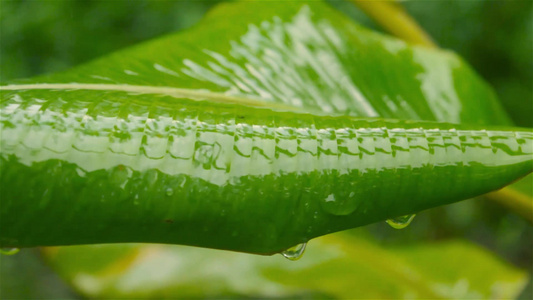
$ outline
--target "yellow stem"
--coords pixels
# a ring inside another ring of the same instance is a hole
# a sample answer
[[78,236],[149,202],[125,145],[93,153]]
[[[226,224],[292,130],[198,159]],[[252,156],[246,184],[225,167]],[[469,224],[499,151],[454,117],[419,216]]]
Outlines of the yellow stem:
[[354,0],[350,0],[355,4],[376,22],[385,29],[396,36],[404,40],[413,44],[436,48],[437,46],[430,37],[417,23],[412,17],[408,15],[402,6],[392,1]]
[[533,199],[530,197],[520,192],[508,187],[494,192],[483,195],[487,198],[511,210],[533,224]]

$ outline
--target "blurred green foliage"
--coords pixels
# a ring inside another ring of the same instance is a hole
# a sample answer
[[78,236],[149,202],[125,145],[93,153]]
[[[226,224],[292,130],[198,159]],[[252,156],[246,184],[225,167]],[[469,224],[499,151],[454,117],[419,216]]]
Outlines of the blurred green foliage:
[[0,255],[0,299],[72,299],[77,297],[74,291],[63,282],[43,261],[38,249],[25,249],[14,255],[10,256]]
[[297,262],[290,262],[278,255],[268,257],[228,251],[214,251],[210,249],[170,245],[96,245],[46,248],[46,255],[59,274],[80,290],[85,296],[96,299],[107,298],[195,298],[199,297],[234,298],[333,299],[347,299],[360,298],[373,299],[394,298],[430,299],[449,298],[459,299],[472,298],[500,299],[515,297],[527,279],[527,275],[494,258],[493,254],[464,240],[450,240],[433,243],[422,243],[382,247],[375,244],[367,235],[363,227],[350,232],[324,236],[312,240],[304,256]]
[[467,60],[495,89],[508,112],[519,126],[533,127],[533,1],[408,1],[403,3],[408,11],[435,40],[441,47],[455,51]]
[[[218,1],[81,1],[67,0],[45,1],[0,1],[0,82],[63,70],[86,61],[158,36],[192,26]],[[429,33],[441,47],[455,51],[465,58],[495,89],[512,118],[518,125],[533,127],[533,117],[533,8],[533,1],[409,1],[401,2]],[[427,211],[418,215],[411,226],[401,231],[391,229],[385,224],[374,224],[366,228],[380,244],[387,246],[427,240],[439,240],[454,237],[463,237],[494,251],[503,258],[532,273],[533,269],[533,227],[522,219],[491,202],[475,199]],[[75,294],[46,266],[42,263],[34,250],[24,250],[14,257],[0,257],[0,294],[4,298],[72,298]],[[349,3],[331,1],[332,5],[338,7],[364,25],[375,28],[371,21]],[[520,298],[533,299],[533,288],[531,282]]]
[[45,73],[60,71],[112,52],[167,33],[177,31],[193,25],[205,14],[207,10],[220,1],[94,1],[72,0],[40,1],[2,1],[0,7],[0,83],[15,78],[23,78]]

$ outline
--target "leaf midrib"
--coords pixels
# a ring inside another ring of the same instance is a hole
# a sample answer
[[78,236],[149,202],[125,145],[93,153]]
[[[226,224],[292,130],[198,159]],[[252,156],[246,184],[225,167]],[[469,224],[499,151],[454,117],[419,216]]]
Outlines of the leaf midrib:
[[87,90],[110,91],[117,91],[141,94],[155,94],[169,96],[177,98],[185,98],[197,101],[208,101],[227,104],[234,104],[255,107],[270,108],[274,108],[293,111],[300,110],[297,107],[275,102],[268,102],[257,99],[253,99],[252,96],[235,96],[222,93],[203,90],[199,90],[173,87],[159,86],[134,85],[122,84],[105,84],[83,83],[41,83],[37,84],[19,84],[0,86],[0,91],[36,90]]

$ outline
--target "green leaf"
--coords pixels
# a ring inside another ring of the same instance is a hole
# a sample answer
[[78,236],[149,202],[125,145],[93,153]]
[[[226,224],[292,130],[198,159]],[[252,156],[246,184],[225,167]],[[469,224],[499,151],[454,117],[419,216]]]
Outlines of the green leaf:
[[[1,87],[1,145],[0,186],[3,197],[0,212],[0,245],[11,247],[97,243],[136,242],[174,243],[265,254],[271,254],[327,233],[360,226],[472,197],[501,187],[532,171],[533,134],[530,129],[486,127],[490,123],[508,122],[491,90],[453,53],[406,46],[403,42],[364,30],[322,3],[242,3],[221,4],[196,28],[137,46],[63,73],[14,82]],[[363,119],[359,117],[429,120],[477,124],[471,125],[379,119]]]
[[319,238],[312,241],[304,257],[297,262],[290,263],[281,256],[265,257],[232,252],[219,252],[191,247],[151,245],[103,245],[48,248],[45,253],[58,272],[72,284],[84,295],[91,298],[192,298],[203,297],[316,298],[320,299],[331,298],[345,299],[368,298],[463,299],[467,298],[486,299],[514,298],[527,282],[527,275],[510,267],[496,259],[485,250],[463,241],[453,241],[388,248],[383,248],[360,237],[338,234]]
[[[238,102],[251,105],[280,107],[307,112],[404,119],[418,119],[457,123],[482,124],[508,124],[507,119],[492,90],[458,57],[451,52],[406,46],[404,42],[366,30],[322,3],[294,3],[279,5],[268,3],[254,3],[243,2],[222,5],[212,11],[200,25],[186,32],[171,35],[118,52],[67,72],[20,81],[31,84],[32,93],[40,93],[37,89],[54,90],[56,94],[67,89],[71,98],[76,98],[78,92],[84,98],[119,91],[152,95],[156,94],[227,103]],[[3,89],[22,90],[24,86]],[[32,86],[39,83],[60,85]],[[255,14],[240,14],[251,9]],[[50,91],[44,91],[46,97],[51,97]],[[86,90],[102,90],[88,94]],[[117,101],[112,94],[107,97]]]

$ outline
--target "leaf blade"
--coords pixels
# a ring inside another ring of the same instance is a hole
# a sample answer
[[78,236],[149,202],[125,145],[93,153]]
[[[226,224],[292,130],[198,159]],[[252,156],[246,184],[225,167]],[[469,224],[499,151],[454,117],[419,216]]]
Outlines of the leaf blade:
[[[169,36],[102,59],[70,71],[2,87],[2,187],[10,196],[0,218],[11,231],[0,239],[7,246],[25,246],[96,242],[122,242],[143,241],[179,243],[266,254],[276,252],[312,237],[452,202],[495,189],[531,171],[531,131],[524,129],[492,129],[459,125],[357,119],[353,116],[388,116],[394,112],[395,118],[432,119],[481,123],[505,119],[490,89],[453,54],[418,48],[364,31],[321,4],[294,4],[278,7],[253,2],[263,18],[245,16],[234,23],[223,23],[219,17],[246,4],[222,5],[202,26],[221,21],[219,30],[230,42],[210,45],[209,37],[215,34],[200,27],[187,33]],[[303,114],[229,105],[226,100],[253,96],[267,104],[301,108]],[[56,224],[65,202],[75,205],[63,224]],[[48,217],[27,223],[44,210],[27,210],[28,202],[51,213]],[[478,177],[471,187],[456,183],[472,172]],[[27,233],[28,224],[50,230],[47,236],[37,230]],[[401,196],[381,191],[386,184],[394,186]],[[398,185],[398,174],[407,175],[405,191]],[[25,218],[14,219],[14,211],[25,211]],[[438,180],[454,174],[456,182],[446,179],[442,185]],[[486,175],[496,163],[498,175]],[[210,101],[194,102],[193,97],[203,97]],[[274,79],[265,78],[268,66]],[[79,224],[100,224],[84,229]],[[430,147],[432,130],[437,132]],[[460,85],[464,78],[473,84]],[[44,86],[55,90],[32,89]],[[32,194],[24,192],[32,184]],[[439,98],[449,101],[443,107]],[[431,183],[419,189],[424,180]],[[214,199],[214,206],[203,199]],[[416,196],[419,202],[407,201]],[[263,223],[251,226],[257,219]]]

